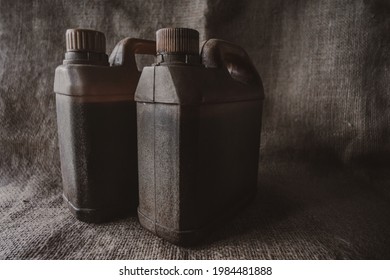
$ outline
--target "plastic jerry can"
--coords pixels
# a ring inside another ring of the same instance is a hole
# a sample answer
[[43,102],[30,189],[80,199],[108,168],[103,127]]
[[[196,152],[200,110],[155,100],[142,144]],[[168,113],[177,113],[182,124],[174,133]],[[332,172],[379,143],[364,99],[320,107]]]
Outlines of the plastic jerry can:
[[139,176],[139,199],[138,215],[141,225],[161,238],[180,245],[189,245],[199,242],[209,233],[212,228],[228,219],[254,197],[257,189],[258,166],[263,102],[264,96],[262,83],[257,71],[247,54],[242,48],[231,43],[216,39],[207,40],[203,45],[199,55],[199,34],[196,30],[181,28],[167,28],[156,31],[157,64],[144,68],[136,91],[137,113]]
[[140,75],[135,60],[135,53],[155,54],[155,41],[127,38],[119,42],[114,49],[109,59],[105,52],[105,37],[103,33],[94,30],[78,29],[68,29],[66,33],[66,51],[64,63],[57,67],[55,73],[54,91],[56,95],[56,107],[62,179],[63,183],[63,196],[71,212],[81,221],[97,223],[114,219],[136,210],[138,203],[137,139],[136,132],[136,108],[134,98],[134,94]]

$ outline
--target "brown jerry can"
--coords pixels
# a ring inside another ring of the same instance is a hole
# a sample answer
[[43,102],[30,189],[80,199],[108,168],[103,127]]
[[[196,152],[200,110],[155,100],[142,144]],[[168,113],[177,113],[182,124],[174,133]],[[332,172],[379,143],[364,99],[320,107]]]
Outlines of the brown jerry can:
[[210,39],[204,43],[199,56],[199,33],[193,29],[175,28],[165,28],[157,31],[157,64],[144,68],[136,91],[138,142],[139,192],[140,200],[138,210],[139,219],[142,226],[158,236],[178,245],[193,245],[203,239],[212,227],[225,221],[253,198],[257,189],[257,184],[262,108],[264,96],[262,82],[248,55],[242,48],[222,40]]
[[66,44],[67,50],[63,64],[57,67],[55,73],[54,91],[56,95],[56,104],[59,144],[63,185],[63,196],[71,212],[81,221],[98,223],[111,220],[135,211],[138,204],[137,136],[136,135],[136,108],[134,100],[134,94],[140,75],[135,62],[135,53],[155,54],[155,41],[127,38],[119,42],[114,49],[109,59],[105,52],[105,37],[103,33],[94,30],[78,29],[69,29],[66,33]]

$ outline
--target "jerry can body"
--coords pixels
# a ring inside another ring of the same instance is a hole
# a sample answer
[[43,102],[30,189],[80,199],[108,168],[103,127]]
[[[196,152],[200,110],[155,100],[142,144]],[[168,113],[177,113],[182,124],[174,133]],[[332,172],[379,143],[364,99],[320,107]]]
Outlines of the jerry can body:
[[199,46],[196,40],[182,42],[175,45],[187,46],[186,53],[169,53],[170,42],[162,42],[161,36],[168,37],[183,36],[183,32],[192,32],[186,36],[198,36],[194,30],[172,30],[180,35],[163,35],[173,29],[163,29],[157,32],[157,40],[158,64],[144,68],[136,93],[137,109],[138,145],[140,201],[138,211],[139,220],[144,227],[159,236],[171,242],[181,245],[196,243],[204,237],[212,227],[226,220],[252,199],[256,193],[258,168],[263,92],[261,81],[255,69],[244,51],[236,46],[221,40],[209,40],[203,45],[201,59],[198,53]]
[[67,31],[67,51],[63,65],[58,66],[56,70],[54,88],[56,99],[57,120],[63,189],[63,197],[72,213],[80,220],[87,222],[99,222],[108,221],[127,214],[135,210],[138,203],[137,137],[136,132],[136,108],[134,100],[134,94],[140,75],[135,64],[134,53],[138,47],[154,50],[154,42],[145,41],[136,39],[125,39],[118,43],[110,57],[110,63],[105,52],[105,39],[103,34],[96,31],[75,29]]

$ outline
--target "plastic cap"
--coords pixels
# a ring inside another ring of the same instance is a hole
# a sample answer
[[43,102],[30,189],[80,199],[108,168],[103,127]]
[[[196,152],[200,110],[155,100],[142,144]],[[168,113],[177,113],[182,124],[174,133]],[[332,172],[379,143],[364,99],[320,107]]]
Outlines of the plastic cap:
[[199,54],[199,35],[198,31],[192,29],[182,28],[164,28],[156,31],[156,46],[157,54]]
[[105,44],[106,46],[106,41],[104,33],[98,31],[85,29],[68,29],[66,32],[66,48],[67,52],[81,52],[83,51],[101,53],[105,53],[106,49]]

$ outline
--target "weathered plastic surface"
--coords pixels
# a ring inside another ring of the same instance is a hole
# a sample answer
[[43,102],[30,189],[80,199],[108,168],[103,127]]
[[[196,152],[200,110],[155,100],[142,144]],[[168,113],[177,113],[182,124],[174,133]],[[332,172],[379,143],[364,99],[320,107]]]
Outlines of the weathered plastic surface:
[[151,232],[173,243],[181,245],[191,245],[203,239],[210,229],[225,221],[254,197],[257,187],[257,181],[263,96],[263,89],[260,78],[245,52],[240,48],[222,40],[210,40],[205,43],[201,54],[204,65],[172,64],[162,64],[144,68],[136,91],[138,134],[139,186],[140,201],[138,211],[140,223]]
[[136,131],[136,109],[134,99],[134,94],[140,75],[135,62],[134,53],[147,53],[154,54],[155,43],[151,41],[127,38],[118,43],[110,57],[110,65],[104,66],[68,61],[63,65],[58,66],[56,70],[54,89],[56,96],[57,119],[63,184],[63,196],[73,214],[81,221],[98,223],[115,219],[135,211],[138,204],[137,136]]

